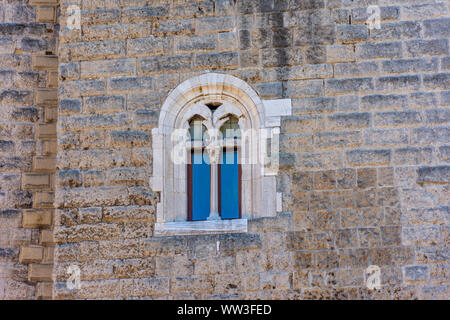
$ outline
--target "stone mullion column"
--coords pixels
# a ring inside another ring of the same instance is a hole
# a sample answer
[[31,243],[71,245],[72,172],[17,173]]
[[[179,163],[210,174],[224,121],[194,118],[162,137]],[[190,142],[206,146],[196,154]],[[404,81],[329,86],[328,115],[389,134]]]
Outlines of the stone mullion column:
[[219,211],[218,196],[219,198],[218,189],[218,159],[214,159],[214,161],[211,161],[212,157],[210,155],[211,175],[211,206],[210,215],[207,220],[220,220]]

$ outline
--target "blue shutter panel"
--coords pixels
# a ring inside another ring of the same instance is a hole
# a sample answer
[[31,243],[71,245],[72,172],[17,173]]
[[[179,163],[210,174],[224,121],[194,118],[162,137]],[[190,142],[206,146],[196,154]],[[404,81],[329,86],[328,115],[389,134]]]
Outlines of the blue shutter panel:
[[235,150],[234,152],[224,152],[222,155],[222,160],[220,166],[220,203],[221,219],[232,219],[239,218],[239,173],[238,154]]
[[209,159],[207,153],[203,154],[202,152],[194,152],[192,162],[192,220],[205,220],[209,217],[210,211],[210,170]]

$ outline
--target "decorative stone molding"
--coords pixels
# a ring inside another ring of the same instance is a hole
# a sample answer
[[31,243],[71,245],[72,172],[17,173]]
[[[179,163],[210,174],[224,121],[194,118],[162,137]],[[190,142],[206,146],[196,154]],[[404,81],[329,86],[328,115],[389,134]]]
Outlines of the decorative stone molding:
[[[223,232],[246,232],[246,219],[275,216],[277,212],[281,211],[280,195],[276,194],[276,180],[277,170],[269,170],[259,161],[242,164],[242,219],[231,222],[215,222],[207,221],[187,222],[187,208],[186,163],[174,163],[171,156],[176,142],[173,138],[176,130],[187,128],[189,119],[198,114],[213,123],[229,114],[238,117],[241,130],[252,129],[259,134],[256,138],[249,137],[247,141],[249,149],[253,152],[252,157],[265,154],[266,139],[274,138],[280,132],[280,118],[291,114],[291,99],[269,100],[261,100],[257,93],[245,82],[231,75],[215,73],[206,73],[187,80],[172,90],[163,105],[160,114],[158,127],[152,130],[153,156],[153,175],[150,180],[153,191],[161,192],[161,200],[157,207],[157,222],[155,226],[155,235],[192,234]],[[222,105],[212,115],[210,110],[205,105],[212,102],[218,102]],[[278,143],[274,151],[278,153]],[[260,135],[263,131],[266,136]]]

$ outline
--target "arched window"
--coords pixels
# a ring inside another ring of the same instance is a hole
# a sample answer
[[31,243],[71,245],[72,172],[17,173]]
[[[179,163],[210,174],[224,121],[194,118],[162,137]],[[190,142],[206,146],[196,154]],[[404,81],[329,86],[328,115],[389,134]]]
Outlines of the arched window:
[[220,129],[220,135],[222,140],[221,144],[222,148],[218,168],[218,190],[219,198],[218,200],[219,214],[222,219],[233,219],[240,218],[242,214],[241,203],[242,186],[241,182],[242,172],[242,160],[240,156],[242,154],[241,145],[241,132],[237,117],[230,115],[227,121],[222,126]]
[[206,119],[199,116],[194,116],[189,122],[189,134],[191,143],[187,145],[188,160],[187,167],[188,202],[188,221],[197,221],[206,220],[210,215],[212,209],[211,206],[211,165],[209,155],[205,150],[206,142],[209,138],[208,132],[206,127],[203,123]]
[[218,109],[212,109],[209,119],[205,119],[197,115],[189,120],[189,133],[191,142],[187,147],[188,158],[187,171],[188,199],[188,221],[194,221],[228,219],[237,219],[241,217],[241,180],[240,135],[239,119],[234,115],[227,114],[213,123],[213,114]]
[[247,219],[276,215],[276,211],[281,211],[280,195],[276,193],[276,170],[265,169],[267,141],[279,133],[280,115],[290,115],[290,99],[262,101],[251,87],[243,81],[232,76],[214,73],[208,73],[185,81],[172,91],[167,98],[161,110],[158,127],[152,130],[154,159],[151,186],[154,191],[159,191],[161,195],[157,210],[157,221],[155,225],[155,235],[191,234],[225,232],[247,232]]

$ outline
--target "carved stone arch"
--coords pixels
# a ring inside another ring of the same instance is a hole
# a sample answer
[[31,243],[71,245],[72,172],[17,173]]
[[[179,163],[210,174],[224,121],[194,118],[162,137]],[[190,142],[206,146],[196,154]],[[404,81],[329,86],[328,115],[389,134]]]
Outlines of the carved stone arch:
[[[242,110],[233,104],[229,103],[231,104],[224,104],[222,105],[214,112],[213,117],[213,121],[216,122],[217,120],[222,118],[228,115],[232,115],[239,119],[243,117],[244,118],[248,118],[242,111]],[[240,129],[244,129],[246,128],[242,128]]]
[[[257,93],[246,83],[240,79],[230,75],[216,73],[208,73],[186,80],[170,92],[163,105],[160,114],[158,127],[152,130],[153,142],[153,175],[150,182],[153,190],[161,193],[160,202],[157,208],[157,222],[155,226],[155,235],[193,233],[246,231],[247,219],[265,216],[272,216],[276,214],[276,187],[275,176],[265,176],[261,163],[250,163],[243,168],[242,183],[242,217],[241,221],[222,220],[214,225],[206,221],[186,223],[187,209],[186,164],[172,161],[172,153],[175,147],[173,135],[178,129],[187,129],[189,120],[197,114],[210,121],[212,126],[229,113],[238,117],[241,130],[252,129],[256,131],[271,129],[270,124],[273,120],[274,114],[273,110],[266,112],[270,107],[266,101],[261,100]],[[258,154],[264,149],[259,139],[250,139],[251,151]],[[213,113],[208,107],[210,103],[221,104]],[[284,99],[284,105],[289,104],[290,112],[290,99]],[[284,107],[278,117],[286,112]],[[181,140],[180,147],[185,148]]]
[[208,98],[212,100],[219,98],[227,98],[235,101],[245,108],[250,113],[257,129],[264,124],[264,106],[262,101],[250,85],[240,79],[230,75],[215,73],[208,73],[186,80],[170,92],[164,103],[160,112],[158,129],[160,132],[166,130],[172,126],[174,119],[186,105],[191,103],[196,100]]
[[211,110],[206,106],[200,103],[196,103],[196,104],[189,108],[184,108],[176,118],[175,121],[174,128],[181,128],[186,127],[185,123],[190,121],[193,117],[197,115],[201,117],[206,120],[212,116]]

